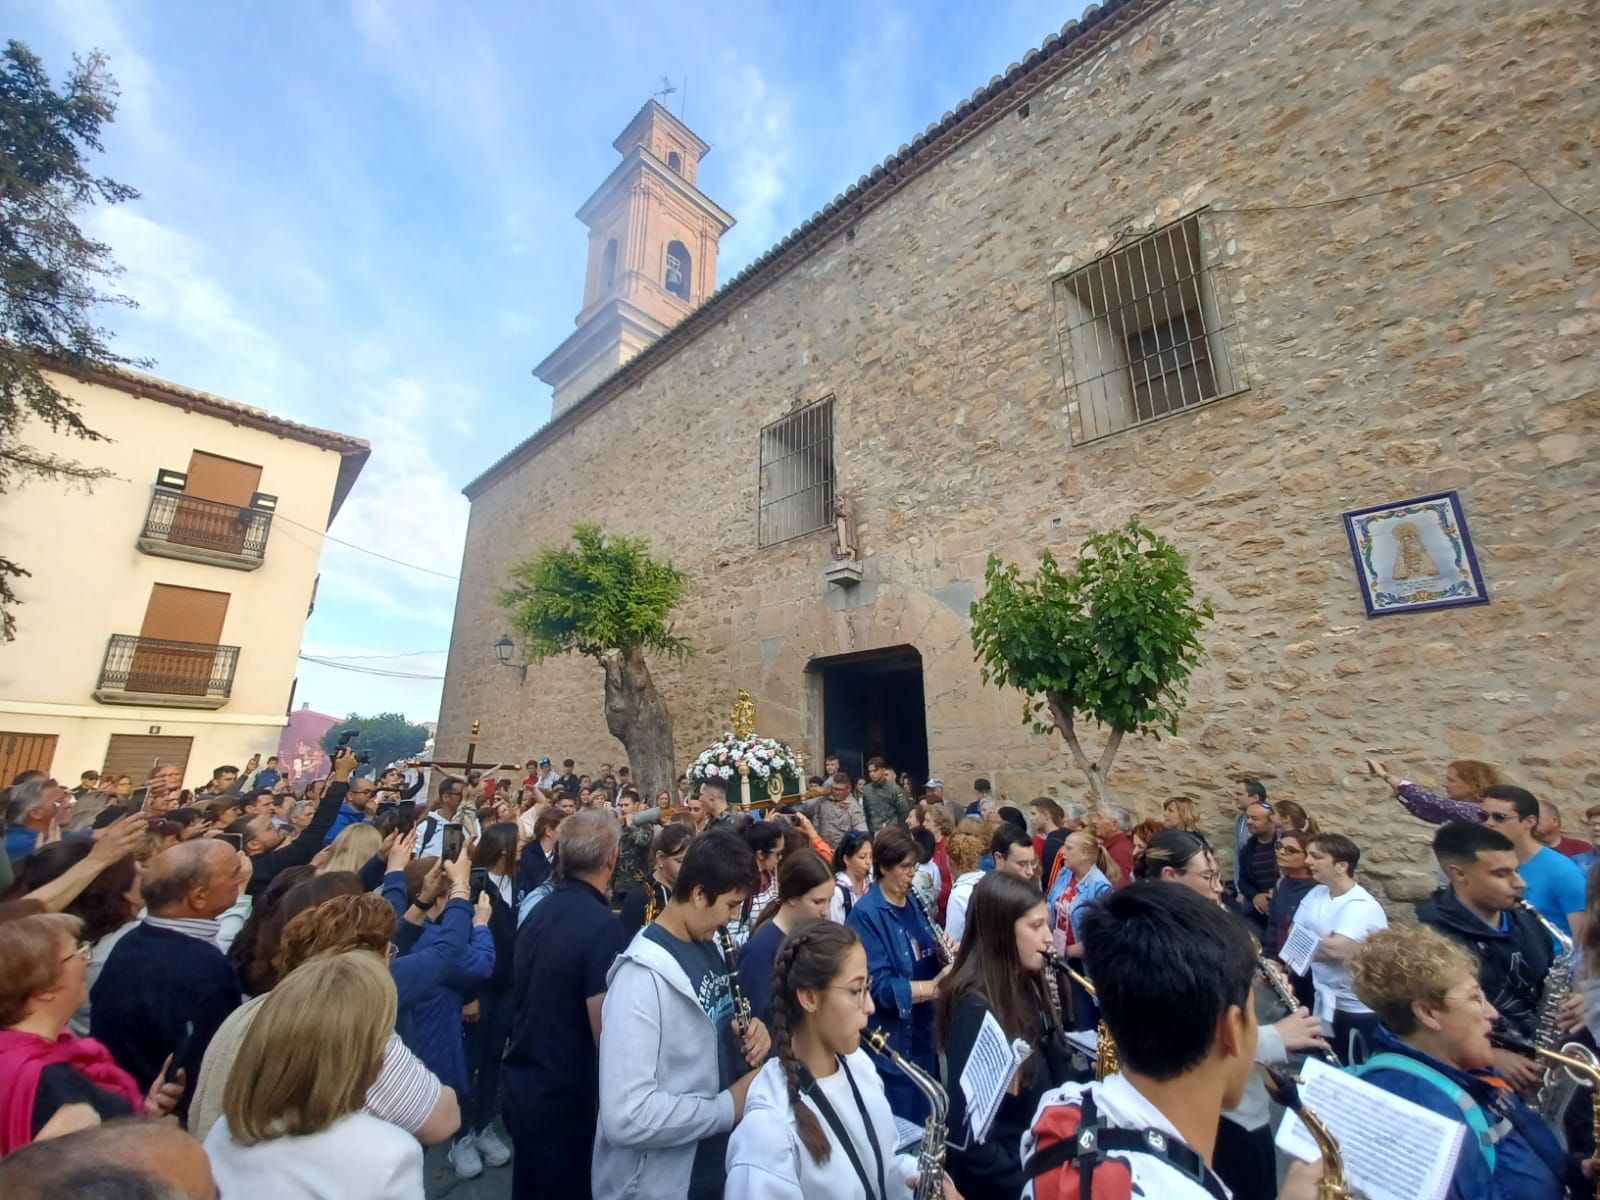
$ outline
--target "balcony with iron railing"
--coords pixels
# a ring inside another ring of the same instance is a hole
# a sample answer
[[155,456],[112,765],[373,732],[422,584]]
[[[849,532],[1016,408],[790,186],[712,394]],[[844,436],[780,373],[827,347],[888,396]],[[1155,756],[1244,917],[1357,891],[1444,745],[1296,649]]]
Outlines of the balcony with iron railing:
[[269,508],[243,507],[200,498],[158,483],[152,490],[152,498],[142,533],[137,542],[139,549],[148,554],[210,564],[238,570],[254,570],[262,566],[273,515]]
[[218,709],[229,701],[239,654],[238,646],[214,645],[114,634],[110,638],[94,699],[106,704],[205,709]]

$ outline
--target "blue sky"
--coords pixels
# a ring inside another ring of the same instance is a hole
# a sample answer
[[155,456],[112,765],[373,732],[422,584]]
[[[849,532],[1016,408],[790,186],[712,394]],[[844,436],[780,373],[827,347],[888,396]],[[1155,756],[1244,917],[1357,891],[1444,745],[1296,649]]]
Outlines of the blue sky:
[[[103,169],[144,193],[136,203],[91,213],[88,228],[113,246],[140,310],[108,314],[122,350],[156,359],[155,374],[297,419],[368,438],[375,453],[330,534],[395,562],[328,541],[317,609],[306,630],[306,653],[423,676],[442,674],[467,511],[460,487],[549,417],[549,393],[530,368],[569,333],[581,299],[586,232],[572,214],[618,161],[610,143],[666,74],[688,91],[667,100],[712,147],[698,184],[739,221],[722,244],[718,275],[725,281],[911,136],[1040,42],[1083,6],[1012,0],[989,4],[598,2],[582,4],[301,0],[246,5],[197,0],[6,0],[6,28],[62,75],[73,51],[104,50],[123,93]],[[417,720],[437,715],[438,680],[381,678],[301,663],[298,699],[330,713],[400,709]]]

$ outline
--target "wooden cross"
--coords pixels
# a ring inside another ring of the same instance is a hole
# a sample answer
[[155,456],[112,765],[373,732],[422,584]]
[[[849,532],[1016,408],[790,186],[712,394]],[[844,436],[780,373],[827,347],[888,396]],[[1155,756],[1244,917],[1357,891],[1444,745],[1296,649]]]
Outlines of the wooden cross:
[[[474,720],[470,728],[467,751],[464,761],[448,761],[435,759],[417,762],[419,767],[429,768],[458,769],[465,773],[469,773],[476,768],[492,764],[483,764],[476,761],[476,750],[479,742],[481,721]],[[503,759],[492,765],[503,767],[517,765],[511,760]]]

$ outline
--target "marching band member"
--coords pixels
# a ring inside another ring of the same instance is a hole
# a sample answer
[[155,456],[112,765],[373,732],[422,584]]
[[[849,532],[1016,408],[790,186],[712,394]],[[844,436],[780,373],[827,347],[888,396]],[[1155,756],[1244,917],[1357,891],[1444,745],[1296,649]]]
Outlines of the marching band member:
[[[915,845],[905,828],[893,824],[878,833],[872,847],[876,885],[851,909],[847,923],[860,937],[867,954],[875,1012],[870,1023],[886,1030],[901,1055],[934,1077],[938,1076],[937,1056],[933,1040],[933,1004],[951,967],[945,958],[940,934],[931,925],[922,906],[909,892],[918,862]],[[921,1092],[894,1065],[878,1060],[894,1114],[919,1124],[927,1117],[927,1103]]]
[[[798,1200],[824,1196],[844,1200],[907,1200],[915,1177],[916,1156],[896,1154],[896,1127],[883,1084],[860,1038],[874,1007],[866,954],[854,929],[831,922],[815,920],[789,933],[778,953],[772,979],[773,1055],[750,1086],[744,1117],[730,1137],[727,1160],[726,1200]],[[946,1200],[960,1200],[947,1181]]]
[[[998,871],[987,876],[973,891],[967,917],[967,932],[938,1005],[937,1042],[944,1049],[949,1106],[949,1175],[966,1197],[1015,1200],[1025,1183],[1018,1146],[1044,1093],[1068,1080],[1070,1053],[1048,999],[1043,973],[1051,936],[1047,906],[1030,879]],[[959,1084],[983,1024],[992,1016],[1009,1043],[1020,1038],[1033,1048],[983,1139],[978,1139],[970,1127],[964,1093]]]
[[775,897],[757,916],[753,931],[739,953],[739,975],[752,1013],[771,1029],[770,1009],[773,966],[780,946],[787,935],[807,921],[826,918],[834,892],[834,880],[828,864],[812,849],[803,848],[785,856],[777,871]]
[[[1276,1192],[1276,1160],[1270,1119],[1272,1110],[1264,1082],[1253,1072],[1246,1080],[1238,1101],[1228,1106],[1217,1135],[1212,1163],[1237,1200],[1269,1200]],[[1178,828],[1167,828],[1155,835],[1137,860],[1134,873],[1137,879],[1177,884],[1216,905],[1222,893],[1216,857],[1203,837]],[[1301,1007],[1271,1024],[1259,1025],[1253,1060],[1270,1066],[1286,1063],[1289,1052],[1325,1048],[1318,1019]],[[1284,1011],[1269,994],[1255,995],[1251,1017]],[[1248,938],[1242,919],[1222,909],[1229,920],[1238,922]]]
[[848,831],[842,835],[833,853],[832,864],[836,880],[836,892],[830,903],[829,919],[844,924],[855,904],[865,897],[871,884],[872,864],[872,841],[864,832]]
[[1558,1200],[1568,1194],[1593,1194],[1600,1161],[1564,1152],[1549,1126],[1492,1071],[1490,1031],[1497,1014],[1478,982],[1478,964],[1463,948],[1428,927],[1396,927],[1371,933],[1356,949],[1349,962],[1356,993],[1383,1021],[1372,1036],[1376,1052],[1357,1071],[1365,1081],[1469,1127],[1449,1194],[1450,1200]]
[[644,882],[632,888],[625,897],[621,908],[620,919],[626,937],[630,939],[641,928],[665,910],[689,845],[695,835],[685,824],[675,822],[659,828],[651,841],[650,856],[653,869]]
[[[1162,1200],[1212,1200],[1229,1194],[1212,1166],[1222,1110],[1238,1104],[1254,1068],[1257,1025],[1250,996],[1257,969],[1257,948],[1243,925],[1214,901],[1188,889],[1137,883],[1110,895],[1083,919],[1085,960],[1093,972],[1103,1017],[1118,1045],[1122,1071],[1096,1083],[1068,1083],[1046,1094],[1022,1143],[1022,1168],[1029,1180],[1022,1197],[1139,1196]],[[1318,1164],[1296,1163],[1291,1166],[1279,1200],[1310,1200],[1321,1172]]]
[[748,1090],[771,1044],[764,1024],[751,1019],[742,1037],[735,1036],[736,1010],[730,976],[734,970],[713,942],[716,932],[734,918],[756,879],[754,856],[736,833],[715,830],[690,844],[665,911],[637,934],[612,966],[602,1007],[599,1047],[599,1123],[593,1151],[592,1194],[619,1200],[706,1200],[722,1196],[727,1136],[740,1117]]

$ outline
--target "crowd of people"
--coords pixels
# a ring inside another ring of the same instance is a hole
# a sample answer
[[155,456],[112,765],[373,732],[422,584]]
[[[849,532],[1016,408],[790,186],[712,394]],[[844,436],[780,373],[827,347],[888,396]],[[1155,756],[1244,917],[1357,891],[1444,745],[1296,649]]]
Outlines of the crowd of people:
[[[917,785],[877,757],[856,780],[835,760],[779,807],[736,812],[722,780],[705,777],[642,796],[625,765],[580,775],[573,759],[431,779],[403,768],[362,769],[348,749],[298,795],[272,762],[220,767],[192,794],[168,765],[140,784],[87,772],[73,791],[35,771],[10,782],[0,912],[0,1196],[12,1197],[422,1197],[424,1147],[439,1145],[459,1179],[507,1168],[514,1197],[902,1197],[937,1170],[945,1196],[1314,1197],[1320,1165],[1292,1162],[1273,1147],[1277,1098],[1259,1071],[1317,1056],[1468,1128],[1450,1196],[1550,1200],[1593,1187],[1597,1172],[1589,1098],[1553,1106],[1539,1045],[1593,1045],[1600,1030],[1600,805],[1584,812],[1588,840],[1565,836],[1558,808],[1481,762],[1450,762],[1437,793],[1372,761],[1369,774],[1432,833],[1440,886],[1403,921],[1362,884],[1360,828],[1247,777],[1145,807],[999,798],[985,778],[957,799],[937,777]],[[995,1038],[1017,1056],[989,1104],[965,1080],[993,1068]]]

